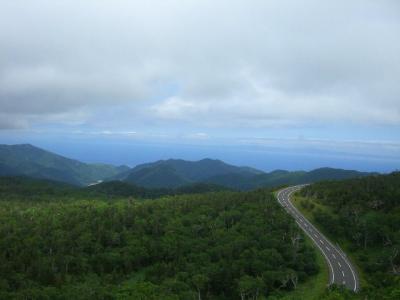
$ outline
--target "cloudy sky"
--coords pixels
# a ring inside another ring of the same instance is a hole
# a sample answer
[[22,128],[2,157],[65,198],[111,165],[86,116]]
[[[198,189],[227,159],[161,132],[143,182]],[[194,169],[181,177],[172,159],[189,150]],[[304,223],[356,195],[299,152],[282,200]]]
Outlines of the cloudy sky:
[[172,157],[196,159],[208,156],[267,169],[280,168],[310,168],[327,165],[372,170],[388,171],[400,168],[400,2],[396,0],[323,1],[313,0],[240,1],[236,0],[201,1],[163,0],[129,1],[117,0],[69,1],[39,0],[2,0],[0,4],[0,143],[30,142],[82,160],[134,164],[147,160]]

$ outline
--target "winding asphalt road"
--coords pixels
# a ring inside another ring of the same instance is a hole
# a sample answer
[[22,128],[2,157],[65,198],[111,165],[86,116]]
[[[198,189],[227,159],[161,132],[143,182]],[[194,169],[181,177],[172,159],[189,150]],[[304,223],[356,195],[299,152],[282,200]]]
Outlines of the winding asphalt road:
[[305,185],[300,185],[296,186],[290,187],[281,190],[276,194],[279,202],[284,208],[296,221],[296,222],[304,232],[308,235],[323,254],[329,267],[330,279],[329,284],[343,285],[356,292],[359,287],[359,281],[355,269],[347,258],[345,254],[339,247],[334,245],[321,233],[296,209],[290,200],[291,195],[295,192],[301,189]]

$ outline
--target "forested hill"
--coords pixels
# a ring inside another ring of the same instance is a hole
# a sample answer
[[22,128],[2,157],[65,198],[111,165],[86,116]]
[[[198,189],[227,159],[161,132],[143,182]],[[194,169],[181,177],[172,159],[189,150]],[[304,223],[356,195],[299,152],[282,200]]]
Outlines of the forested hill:
[[37,201],[45,201],[49,202],[60,201],[68,201],[76,199],[98,199],[111,200],[124,198],[139,199],[153,199],[165,196],[169,196],[187,194],[198,194],[211,192],[226,191],[230,190],[225,187],[212,184],[206,184],[200,183],[187,185],[174,189],[154,189],[139,187],[129,183],[118,181],[105,182],[85,187],[79,187],[55,181],[31,178],[23,176],[0,176],[0,200]]
[[269,191],[258,191],[245,193],[223,192],[200,195],[185,195],[149,201],[122,200],[116,201],[94,201],[82,200],[54,202],[9,201],[2,199],[0,207],[0,299],[164,299],[168,300],[187,299],[262,299],[270,295],[273,299],[287,294],[318,271],[315,250],[304,241],[304,237],[295,223],[277,203]]
[[315,182],[328,179],[333,180],[337,180],[360,177],[370,175],[370,173],[330,168],[320,168],[308,172],[304,171],[296,171],[292,172],[283,170],[276,170],[268,173],[255,169],[247,167],[239,167],[227,164],[219,160],[205,159],[198,161],[190,161],[169,159],[141,165],[110,178],[110,180],[119,180],[150,188],[175,188],[192,183],[197,183],[201,182],[215,184],[237,190],[248,190],[265,187],[273,187],[281,185],[290,185]]
[[46,179],[63,182],[76,185],[87,185],[112,176],[130,169],[125,166],[117,167],[105,164],[88,164],[61,156],[56,154],[36,147],[29,144],[22,144],[20,145],[0,145],[0,176],[8,176],[23,175],[37,178]]
[[177,159],[162,160],[156,162],[139,165],[132,169],[126,166],[115,166],[104,164],[89,164],[64,157],[28,144],[21,145],[0,145],[0,176],[16,176],[20,175],[68,183],[73,185],[84,186],[102,181],[121,181],[145,188],[156,189],[175,189],[195,184],[202,184],[222,186],[226,188],[237,190],[250,190],[258,188],[316,182],[321,180],[332,179],[336,180],[366,176],[370,173],[330,168],[321,168],[307,172],[303,171],[294,171],[276,170],[268,173],[249,167],[234,166],[219,160],[211,159],[204,159],[197,161],[188,161]]
[[277,170],[267,173],[258,174],[249,176],[244,176],[240,174],[229,174],[210,178],[205,181],[208,182],[240,190],[248,190],[266,187],[275,187],[285,185],[293,185],[317,182],[325,180],[341,180],[351,178],[357,178],[371,175],[371,173],[355,171],[356,170],[345,170],[325,167],[306,172],[307,171],[293,171]]
[[309,200],[303,200],[302,207],[311,212],[316,222],[337,241],[342,241],[343,245],[348,245],[348,250],[353,253],[357,265],[361,267],[361,274],[368,284],[363,287],[365,295],[368,295],[370,299],[400,299],[400,171],[387,175],[371,176],[359,179],[334,182],[326,182],[316,183],[305,188],[300,193]]
[[156,188],[174,188],[192,183],[204,182],[211,178],[218,176],[234,175],[243,176],[243,178],[248,178],[265,172],[248,167],[241,167],[230,165],[220,160],[208,159],[204,159],[197,161],[189,161],[178,159],[170,159],[168,160],[162,160],[152,163],[148,163],[136,166],[135,168],[119,175],[115,176],[114,179],[119,179],[128,182],[134,183],[140,186]]

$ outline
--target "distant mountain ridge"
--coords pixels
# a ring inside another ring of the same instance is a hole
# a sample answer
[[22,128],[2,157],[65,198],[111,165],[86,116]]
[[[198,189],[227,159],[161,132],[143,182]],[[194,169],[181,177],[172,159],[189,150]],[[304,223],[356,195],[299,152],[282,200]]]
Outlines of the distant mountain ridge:
[[203,183],[214,184],[237,190],[248,190],[263,187],[272,187],[280,185],[310,183],[323,180],[337,180],[367,176],[373,174],[371,173],[330,168],[320,168],[308,172],[304,171],[294,171],[276,170],[268,173],[248,167],[239,167],[231,165],[219,160],[207,159],[196,161],[188,161],[173,159],[161,160],[156,162],[139,165],[132,169],[123,173],[118,174],[113,180],[120,180],[148,188],[177,188],[186,185],[196,183]]
[[75,185],[87,185],[115,175],[128,170],[129,168],[125,166],[116,167],[111,165],[103,164],[88,164],[75,160],[64,157],[28,144],[21,144],[19,145],[0,145],[0,176],[7,176],[23,175],[35,178],[46,179],[63,182]]
[[197,161],[187,161],[179,159],[170,159],[168,160],[161,160],[156,162],[139,165],[125,173],[117,175],[117,179],[138,185],[150,188],[176,188],[193,183],[206,182],[208,178],[225,175],[234,174],[246,176],[251,176],[264,173],[262,171],[247,167],[239,167],[227,164],[220,160],[204,159]]
[[276,170],[268,173],[249,167],[240,167],[228,164],[220,160],[206,158],[198,161],[187,161],[180,159],[171,159],[142,164],[132,168],[125,166],[115,166],[103,164],[88,164],[61,156],[28,144],[20,145],[0,145],[0,176],[18,176],[22,175],[37,178],[63,182],[80,186],[84,186],[101,181],[121,181],[149,189],[175,189],[196,184],[214,185],[237,190],[249,190],[257,188],[317,182],[323,180],[337,180],[361,177],[373,174],[359,171],[328,168],[322,168],[310,171],[294,171]]

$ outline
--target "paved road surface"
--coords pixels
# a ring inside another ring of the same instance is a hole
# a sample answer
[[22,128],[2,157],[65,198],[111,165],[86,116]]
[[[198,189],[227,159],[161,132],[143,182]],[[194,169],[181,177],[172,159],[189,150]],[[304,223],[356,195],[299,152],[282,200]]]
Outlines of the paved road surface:
[[359,287],[359,281],[355,269],[347,258],[345,254],[341,251],[337,245],[334,245],[321,233],[294,207],[290,200],[291,195],[295,192],[301,189],[304,185],[300,185],[283,189],[278,192],[277,197],[279,202],[285,209],[296,221],[296,222],[301,228],[313,241],[323,254],[329,266],[330,280],[329,284],[345,285],[348,288],[354,291],[357,291]]

